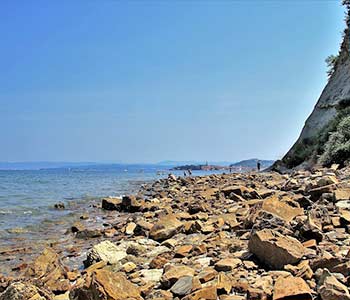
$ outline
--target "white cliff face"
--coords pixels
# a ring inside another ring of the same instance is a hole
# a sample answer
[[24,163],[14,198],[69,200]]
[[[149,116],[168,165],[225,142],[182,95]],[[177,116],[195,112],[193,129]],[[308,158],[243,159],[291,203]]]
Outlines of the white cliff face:
[[[295,167],[304,161],[302,161],[296,158],[297,153],[300,149],[309,147],[309,142],[319,135],[328,123],[336,116],[338,107],[340,102],[347,101],[348,105],[350,105],[350,66],[349,43],[350,38],[349,29],[346,29],[338,59],[333,72],[316,105],[312,113],[306,121],[300,136],[296,142],[282,160],[284,166],[291,167]],[[311,158],[309,157],[305,157],[304,162],[305,161]]]

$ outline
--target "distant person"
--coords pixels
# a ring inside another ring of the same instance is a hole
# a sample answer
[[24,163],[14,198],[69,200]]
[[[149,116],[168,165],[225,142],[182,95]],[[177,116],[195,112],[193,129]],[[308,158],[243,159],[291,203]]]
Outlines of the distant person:
[[188,176],[187,175],[185,170],[184,173],[184,177]]
[[257,167],[258,173],[260,171],[261,167],[261,163],[258,159],[257,163]]
[[192,173],[191,169],[188,169],[188,173],[190,177],[192,174]]
[[229,167],[229,172],[232,173],[232,167]]

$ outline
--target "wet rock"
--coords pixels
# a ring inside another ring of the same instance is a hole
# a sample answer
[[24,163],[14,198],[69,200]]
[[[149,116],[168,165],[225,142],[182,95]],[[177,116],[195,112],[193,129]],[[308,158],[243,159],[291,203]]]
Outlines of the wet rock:
[[121,206],[122,200],[121,198],[114,198],[108,197],[110,198],[103,198],[102,201],[102,208],[106,210],[115,210],[119,211],[121,210]]
[[311,290],[307,284],[302,278],[296,277],[289,277],[285,278],[280,276],[276,281],[274,288],[273,295],[273,300],[285,300],[289,299],[302,300],[312,300]]
[[87,254],[87,258],[84,262],[84,265],[87,267],[95,263],[100,261],[104,261],[108,263],[109,264],[116,264],[127,256],[126,250],[119,247],[109,241],[104,241],[94,246],[89,250]]
[[65,204],[63,202],[59,202],[59,203],[54,204],[54,208],[58,210],[64,210],[65,208]]
[[140,211],[142,207],[142,201],[137,200],[135,196],[134,195],[131,195],[127,196],[123,196],[120,208],[123,212],[128,212],[132,213]]
[[156,224],[154,224],[150,231],[150,238],[155,239],[153,240],[160,241],[165,240],[170,238],[179,232],[183,226],[183,223],[178,220],[175,216],[171,215],[167,215],[159,220]]
[[259,258],[263,262],[270,267],[278,269],[282,269],[284,265],[291,264],[295,264],[299,262],[305,253],[305,249],[301,243],[296,239],[288,236],[284,236],[276,231],[268,229],[263,230],[252,233],[251,237],[249,241],[249,250]]
[[84,229],[82,230],[77,232],[76,234],[76,238],[82,239],[97,238],[102,236],[102,234],[100,230],[94,229]]

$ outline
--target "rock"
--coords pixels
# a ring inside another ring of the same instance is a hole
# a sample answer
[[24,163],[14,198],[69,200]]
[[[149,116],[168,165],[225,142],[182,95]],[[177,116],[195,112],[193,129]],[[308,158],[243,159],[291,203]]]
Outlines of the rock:
[[217,280],[217,292],[220,294],[229,294],[231,291],[232,287],[232,283],[229,277],[224,273],[219,273]]
[[128,235],[133,235],[135,229],[137,225],[133,222],[129,222],[131,223],[128,223],[126,227],[125,232]]
[[94,229],[83,229],[85,230],[78,231],[76,234],[76,238],[83,239],[95,238],[100,237],[102,236],[102,232],[101,234],[100,230]]
[[309,287],[305,281],[301,278],[297,277],[289,277],[285,278],[280,276],[276,281],[274,288],[273,295],[273,300],[284,300],[288,299],[303,300],[312,300],[311,291]]
[[140,211],[142,206],[142,202],[137,200],[135,196],[131,195],[129,196],[123,196],[121,206],[121,210],[124,212],[128,212],[132,213]]
[[143,269],[145,270],[141,270],[140,273],[141,277],[147,282],[158,282],[161,280],[163,273],[163,269]]
[[59,202],[59,203],[54,204],[54,208],[58,210],[61,210],[65,209],[65,204],[63,202]]
[[334,191],[334,197],[336,202],[344,200],[350,200],[350,188],[338,188],[338,189]]
[[240,259],[234,258],[227,258],[219,261],[215,264],[215,269],[220,272],[221,271],[226,272],[235,270],[238,266],[242,263]]
[[191,276],[184,276],[180,278],[179,278],[170,290],[174,295],[179,296],[183,296],[187,295],[191,293],[193,284],[192,283],[193,277]]
[[217,291],[216,286],[209,286],[196,291],[189,295],[181,299],[184,300],[203,300],[201,299],[210,300],[217,300]]
[[179,247],[176,251],[175,256],[178,257],[184,257],[188,256],[189,252],[190,253],[193,248],[193,246],[191,245],[186,245]]
[[262,205],[262,209],[275,215],[276,215],[282,219],[286,222],[292,221],[296,216],[303,215],[305,211],[301,208],[297,207],[293,207],[286,203],[281,201],[276,197],[278,196],[271,196],[273,197],[268,198],[264,201]]
[[183,226],[182,222],[179,221],[175,216],[171,215],[167,215],[159,220],[156,224],[154,224],[150,231],[150,238],[155,239],[153,240],[160,241],[165,240],[170,238],[179,232]]
[[161,281],[164,287],[171,287],[178,279],[182,277],[187,276],[193,277],[195,272],[192,268],[185,266],[169,266],[169,267],[165,269],[165,273],[163,275],[161,279]]
[[284,236],[276,231],[268,229],[263,230],[252,233],[249,242],[248,246],[251,253],[255,254],[260,260],[269,266],[276,269],[282,269],[285,265],[290,264],[294,264],[299,262],[305,253],[305,249],[301,243],[296,239],[288,236]]
[[127,273],[129,273],[137,268],[136,264],[132,262],[128,262],[126,263],[122,266],[122,270]]
[[318,283],[318,292],[322,300],[348,300],[350,299],[350,295],[347,287],[338,281],[335,276],[334,276],[326,269],[325,268]]
[[134,285],[128,281],[123,273],[115,273],[105,270],[101,269],[94,272],[92,275],[91,279],[86,280],[82,285],[77,286],[71,291],[70,296],[70,300],[124,300],[128,299],[137,300],[142,300],[139,289]]
[[109,264],[116,264],[127,256],[127,254],[125,250],[118,247],[114,244],[109,241],[104,241],[100,243],[92,247],[93,248],[88,251],[86,261],[84,261],[84,265],[87,267],[95,263],[100,261],[104,261],[108,263]]
[[78,221],[74,223],[71,228],[71,231],[74,233],[85,230],[85,226],[80,222],[78,222]]
[[103,198],[102,201],[102,208],[106,210],[115,210],[119,211],[121,210],[121,206],[122,200],[121,198],[114,198],[111,197],[107,198]]
[[54,295],[47,291],[37,287],[32,284],[28,283],[19,282],[15,282],[11,284],[10,284],[5,291],[1,294],[0,295],[0,300],[52,300]]
[[25,274],[27,277],[31,277],[39,280],[49,289],[54,292],[63,292],[67,291],[70,287],[69,280],[67,280],[67,273],[60,260],[57,254],[50,248],[46,248],[40,256],[31,264],[28,267]]
[[310,280],[313,276],[313,272],[310,266],[308,261],[302,261],[296,266],[291,265],[287,265],[283,268],[286,270],[290,272],[296,277],[300,277],[304,279],[305,280]]

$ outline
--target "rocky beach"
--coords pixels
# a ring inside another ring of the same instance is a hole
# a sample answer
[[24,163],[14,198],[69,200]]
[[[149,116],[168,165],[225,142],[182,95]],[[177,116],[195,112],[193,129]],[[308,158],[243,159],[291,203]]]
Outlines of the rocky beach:
[[120,198],[105,198],[89,204],[90,208],[77,216],[60,240],[52,241],[45,247],[11,248],[1,250],[0,299],[92,300],[153,299],[216,300],[271,299],[275,300],[290,299],[350,299],[348,287],[350,276],[349,252],[350,238],[350,168],[338,169],[337,164],[329,168],[316,169],[312,171],[297,171],[284,175],[274,172],[231,174],[185,177],[170,176],[142,186],[138,193]]

